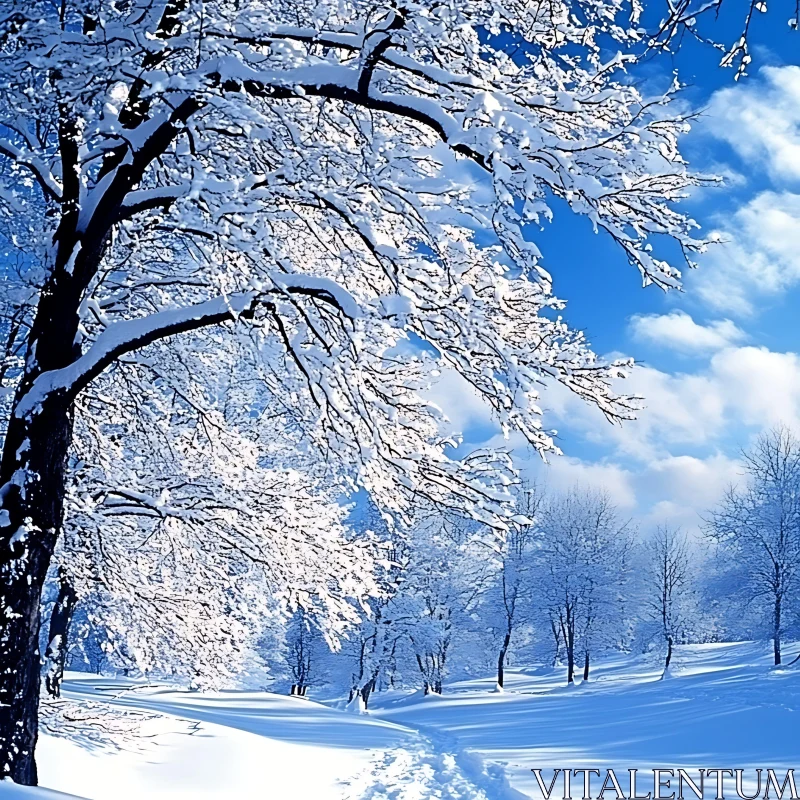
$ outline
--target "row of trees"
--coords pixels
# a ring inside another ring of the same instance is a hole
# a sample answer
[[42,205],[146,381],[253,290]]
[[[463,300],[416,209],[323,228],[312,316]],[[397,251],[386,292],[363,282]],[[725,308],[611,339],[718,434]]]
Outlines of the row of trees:
[[[381,601],[371,601],[372,611],[342,643],[341,651],[331,655],[324,646],[314,650],[314,630],[308,619],[295,619],[286,634],[289,668],[302,685],[333,684],[366,705],[375,689],[418,685],[427,693],[441,693],[445,675],[483,675],[494,668],[499,689],[504,688],[506,664],[544,661],[565,667],[566,682],[573,683],[577,675],[588,681],[594,657],[614,651],[645,651],[660,659],[664,675],[669,674],[676,644],[749,638],[771,638],[775,665],[781,665],[783,637],[800,633],[800,444],[789,429],[781,426],[759,437],[752,448],[743,454],[744,476],[740,485],[729,489],[719,506],[707,514],[701,537],[689,537],[667,524],[645,533],[621,517],[606,493],[577,487],[563,494],[549,494],[536,486],[525,486],[518,494],[518,511],[533,522],[516,527],[502,540],[481,533],[465,522],[436,516],[418,522],[393,555],[391,572],[381,586]],[[299,640],[306,659],[301,667],[296,655]]]

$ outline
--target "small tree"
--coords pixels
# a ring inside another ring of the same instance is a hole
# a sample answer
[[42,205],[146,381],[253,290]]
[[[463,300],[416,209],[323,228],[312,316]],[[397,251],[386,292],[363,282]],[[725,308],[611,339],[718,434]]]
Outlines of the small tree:
[[674,646],[683,629],[686,615],[686,600],[689,589],[690,573],[690,564],[688,547],[685,538],[678,529],[661,526],[645,544],[647,567],[646,603],[651,615],[658,625],[661,638],[666,648],[664,675],[668,672],[672,659]]
[[544,615],[555,621],[567,660],[567,683],[574,683],[577,655],[583,655],[583,680],[589,680],[591,653],[609,641],[611,630],[619,624],[617,594],[627,575],[627,555],[631,545],[629,523],[620,520],[615,507],[605,492],[575,488],[551,500],[542,515],[543,545],[537,554],[537,580],[540,596],[539,603]]
[[757,603],[768,623],[773,643],[774,664],[780,666],[782,659],[781,642],[785,624],[786,605],[796,600],[800,584],[800,443],[788,427],[779,426],[759,436],[754,446],[743,454],[746,481],[745,486],[729,488],[719,508],[711,514],[706,527],[708,537],[719,545],[735,572],[737,591],[746,603]]
[[455,636],[466,630],[490,582],[493,564],[484,555],[483,547],[465,520],[433,514],[423,519],[415,526],[412,551],[399,600],[414,657],[421,677],[425,694],[441,694],[448,671],[450,655]]
[[492,611],[502,622],[500,632],[501,637],[497,661],[497,686],[500,691],[504,688],[504,668],[514,632],[530,613],[534,587],[532,571],[534,553],[538,538],[539,515],[544,499],[544,492],[536,484],[523,484],[518,492],[516,505],[517,511],[527,521],[512,528],[496,545],[497,576],[490,593],[494,601],[491,605]]
[[287,627],[285,637],[286,651],[286,660],[292,679],[290,690],[292,696],[305,697],[308,689],[311,685],[313,676],[317,668],[317,653],[320,646],[319,635],[315,630],[307,614],[301,608],[292,617]]

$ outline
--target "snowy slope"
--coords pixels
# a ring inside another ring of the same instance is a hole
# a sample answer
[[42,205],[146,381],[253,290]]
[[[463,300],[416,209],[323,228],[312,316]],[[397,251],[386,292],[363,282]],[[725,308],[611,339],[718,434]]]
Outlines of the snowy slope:
[[776,767],[790,768],[800,766],[800,739],[797,734],[800,719],[800,670],[797,666],[779,671],[770,668],[771,648],[760,644],[721,644],[679,648],[677,668],[668,680],[659,680],[660,672],[649,658],[621,658],[602,663],[586,686],[564,687],[562,670],[510,670],[507,676],[507,694],[493,694],[493,680],[479,681],[452,686],[448,695],[436,700],[403,699],[384,701],[380,717],[425,730],[444,746],[469,751],[502,768],[513,786],[529,797],[542,797],[530,769],[540,767],[548,778],[555,767],[614,769],[625,774],[628,768],[681,767],[685,768]]
[[3,800],[83,800],[73,795],[69,795],[51,790],[40,788],[32,788],[14,785],[8,781],[0,781],[0,797]]
[[[800,697],[800,669],[772,670],[767,647],[751,644],[680,647],[674,676],[662,681],[651,659],[622,657],[599,664],[592,682],[569,689],[563,686],[563,670],[527,669],[510,670],[505,694],[493,693],[491,679],[453,685],[441,699],[398,693],[375,697],[375,708],[369,716],[346,713],[314,702],[255,692],[199,694],[73,674],[65,691],[73,699],[98,701],[159,713],[155,728],[140,749],[121,752],[89,751],[62,739],[44,736],[38,754],[43,785],[96,800],[126,800],[130,798],[258,798],[308,800],[518,800],[541,797],[529,769],[561,767],[615,769],[666,767],[797,767],[800,751],[796,734]],[[2,787],[0,800],[19,799]]]

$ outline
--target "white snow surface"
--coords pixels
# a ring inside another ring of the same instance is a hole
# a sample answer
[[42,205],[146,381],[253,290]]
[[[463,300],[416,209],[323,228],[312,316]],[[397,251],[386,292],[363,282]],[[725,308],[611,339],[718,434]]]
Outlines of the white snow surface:
[[[519,800],[542,798],[530,769],[540,767],[548,777],[554,767],[614,769],[623,775],[629,767],[738,768],[772,767],[785,769],[798,766],[797,713],[800,709],[800,667],[774,668],[766,644],[742,643],[678,647],[669,681],[660,680],[661,670],[653,656],[623,656],[599,662],[589,683],[566,689],[562,668],[509,668],[504,693],[495,692],[495,677],[449,685],[443,698],[396,692],[376,695],[369,714],[350,713],[313,700],[283,697],[263,692],[186,693],[169,687],[70,673],[64,694],[73,700],[94,700],[157,713],[157,723],[140,746],[118,750],[88,750],[66,739],[43,736],[38,751],[41,785],[95,800],[124,800],[136,798],[291,798],[305,800]],[[0,781],[0,800],[59,797],[39,790],[25,790]],[[784,648],[789,662],[799,647]]]

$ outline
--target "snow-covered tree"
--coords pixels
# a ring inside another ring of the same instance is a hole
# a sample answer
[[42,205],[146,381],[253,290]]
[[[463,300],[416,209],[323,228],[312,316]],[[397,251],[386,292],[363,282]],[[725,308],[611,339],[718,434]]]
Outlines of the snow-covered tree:
[[291,618],[284,633],[285,659],[291,680],[289,692],[292,696],[305,697],[309,688],[322,679],[321,665],[327,646],[320,632],[321,625],[315,622],[304,609],[300,608]]
[[384,565],[376,571],[377,591],[365,604],[367,610],[362,616],[359,624],[343,643],[351,667],[348,702],[367,710],[372,692],[393,685],[397,669],[398,650],[407,634],[408,619],[405,615],[402,592],[412,548],[406,531],[388,526],[374,503],[369,503],[360,525],[382,542]]
[[497,686],[500,691],[504,686],[504,668],[514,634],[522,624],[530,618],[533,607],[535,550],[540,545],[539,516],[544,500],[544,491],[536,484],[524,483],[517,492],[516,507],[519,514],[528,521],[513,527],[495,546],[495,559],[497,568],[489,594],[489,609],[499,629],[500,640],[497,661]]
[[469,622],[490,584],[494,566],[487,554],[483,543],[462,519],[438,515],[430,515],[418,521],[414,527],[408,566],[404,574],[401,593],[396,603],[401,609],[412,653],[417,665],[425,694],[441,694],[455,639],[463,636],[469,628]]
[[[182,676],[196,685],[219,685],[243,669],[262,625],[273,617],[279,598],[292,608],[305,608],[333,639],[358,619],[356,604],[375,592],[372,542],[356,537],[344,526],[345,508],[337,501],[344,489],[343,478],[322,461],[315,449],[302,449],[295,419],[288,418],[246,362],[246,352],[233,347],[237,338],[230,336],[219,341],[213,360],[188,337],[182,349],[174,343],[152,349],[147,363],[124,364],[103,376],[78,404],[65,533],[57,553],[61,572],[71,575],[73,603],[80,598],[93,623],[106,633],[112,664],[141,672]],[[50,636],[51,664],[63,663],[67,637],[60,628]]]
[[[721,52],[720,66],[733,68],[736,81],[745,76],[752,59],[750,46],[752,34],[761,16],[777,7],[782,9],[778,14],[789,13],[788,24],[793,31],[800,29],[800,4],[779,2],[769,3],[763,0],[683,0],[669,0],[664,5],[662,19],[649,33],[649,45],[654,48],[673,50],[687,34],[693,39],[710,44]],[[727,42],[716,41],[715,23],[719,22],[720,15],[725,21],[723,30],[730,30],[730,20],[734,18],[733,29],[738,32]]]
[[757,606],[768,625],[773,642],[774,664],[782,664],[781,642],[786,623],[786,610],[797,604],[800,590],[800,442],[788,427],[779,426],[759,436],[754,446],[743,454],[746,482],[744,486],[730,488],[719,508],[710,515],[707,528],[708,536],[720,546],[730,567],[728,574],[735,594],[745,603]]
[[556,627],[567,661],[567,682],[573,684],[577,657],[583,656],[583,680],[589,679],[591,654],[612,644],[614,631],[621,623],[619,612],[619,593],[628,576],[628,559],[631,546],[630,522],[621,520],[609,496],[604,491],[576,488],[551,498],[541,516],[542,546],[537,552],[537,600],[543,612]]
[[679,529],[674,529],[665,525],[657,528],[654,534],[645,542],[646,564],[647,573],[646,577],[645,596],[650,619],[657,625],[660,638],[665,648],[664,676],[668,673],[673,655],[673,648],[684,632],[689,611],[688,601],[691,588],[690,556],[687,541]]
[[[14,386],[0,465],[0,672],[0,772],[22,783],[36,783],[39,602],[62,526],[76,398],[110,365],[167,337],[196,332],[198,345],[213,351],[217,334],[250,324],[260,352],[271,361],[282,402],[314,412],[308,436],[330,456],[355,466],[356,480],[392,512],[403,515],[417,495],[503,528],[506,477],[498,460],[483,454],[457,461],[448,458],[433,409],[416,394],[443,363],[455,369],[485,398],[507,429],[519,431],[540,451],[556,449],[541,425],[537,386],[556,379],[615,419],[631,417],[631,402],[614,395],[609,383],[626,365],[601,363],[553,311],[561,306],[522,226],[548,217],[547,197],[557,196],[616,241],[647,282],[676,285],[679,271],[652,252],[651,235],[673,237],[687,254],[700,247],[674,204],[694,182],[676,148],[685,120],[668,116],[665,97],[643,98],[625,74],[626,56],[602,62],[599,37],[613,37],[622,49],[637,42],[637,3],[627,12],[620,0],[526,3],[396,4],[214,0],[63,0],[7,0],[0,14],[0,218],[37,272],[35,312],[24,334],[24,358]],[[508,35],[520,46],[515,57],[501,51]]]

